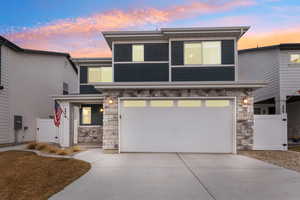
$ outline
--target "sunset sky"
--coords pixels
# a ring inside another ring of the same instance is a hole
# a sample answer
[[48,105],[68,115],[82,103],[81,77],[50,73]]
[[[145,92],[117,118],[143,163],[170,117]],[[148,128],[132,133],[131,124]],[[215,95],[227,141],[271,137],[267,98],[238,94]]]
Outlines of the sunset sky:
[[282,43],[291,43],[300,42],[300,0],[184,0],[126,0],[22,0],[11,0],[1,4],[0,21],[0,35],[4,36],[22,47],[27,48],[54,51],[68,52],[74,57],[99,57],[110,56],[111,53],[101,34],[102,31],[115,30],[154,30],[163,27],[225,26],[248,25],[252,27],[239,43],[239,49]]

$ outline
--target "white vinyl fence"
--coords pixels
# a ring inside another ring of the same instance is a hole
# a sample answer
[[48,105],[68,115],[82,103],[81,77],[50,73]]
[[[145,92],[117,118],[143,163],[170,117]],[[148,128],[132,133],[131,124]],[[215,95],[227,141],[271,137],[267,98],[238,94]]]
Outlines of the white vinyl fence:
[[286,117],[282,115],[255,115],[254,118],[254,150],[287,150],[287,124]]
[[53,119],[37,119],[37,142],[57,143],[59,142],[59,137],[58,139],[59,133],[59,132],[58,128],[54,125]]

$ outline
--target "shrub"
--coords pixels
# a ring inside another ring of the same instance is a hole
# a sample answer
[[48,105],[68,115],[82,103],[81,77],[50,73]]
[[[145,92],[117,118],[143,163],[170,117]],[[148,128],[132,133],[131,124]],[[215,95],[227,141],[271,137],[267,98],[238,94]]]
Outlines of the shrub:
[[36,142],[32,142],[28,144],[27,144],[26,148],[29,149],[33,150],[36,149],[37,143]]
[[70,151],[66,149],[60,149],[55,153],[58,155],[69,155],[70,153]]
[[71,147],[72,152],[77,152],[82,151],[81,147],[77,146],[72,146],[74,147]]
[[38,143],[36,146],[37,151],[38,150],[42,150],[48,147],[48,145],[44,143]]

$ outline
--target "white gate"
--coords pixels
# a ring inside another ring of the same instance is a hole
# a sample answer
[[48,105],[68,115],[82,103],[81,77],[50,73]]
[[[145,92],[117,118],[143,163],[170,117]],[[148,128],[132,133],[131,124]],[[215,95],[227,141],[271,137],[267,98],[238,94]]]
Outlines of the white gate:
[[54,124],[53,119],[37,119],[37,142],[57,143],[59,142],[58,138],[59,134],[59,130],[58,129]]
[[287,150],[287,124],[286,117],[285,117],[281,115],[255,115],[254,118],[254,145],[253,149],[256,150]]

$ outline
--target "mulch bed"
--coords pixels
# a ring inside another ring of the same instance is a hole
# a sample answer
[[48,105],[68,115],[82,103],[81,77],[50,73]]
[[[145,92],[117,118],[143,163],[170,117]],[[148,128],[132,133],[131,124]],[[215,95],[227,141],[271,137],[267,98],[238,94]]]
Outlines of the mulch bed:
[[298,172],[300,172],[300,152],[290,151],[269,151],[265,150],[263,151],[240,151],[239,154],[254,158],[260,160],[273,164],[289,169],[294,170]]
[[1,175],[0,180],[0,200],[46,200],[52,195],[62,190],[66,186],[87,172],[91,168],[90,164],[84,161],[68,158],[54,158],[38,156],[38,155],[32,152],[18,151],[8,151],[4,152],[0,152],[0,171]]

